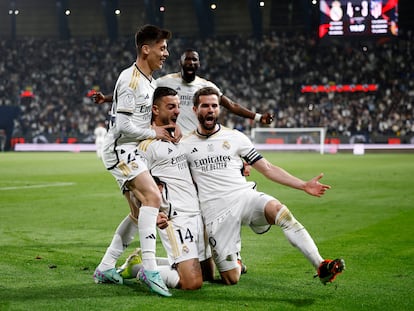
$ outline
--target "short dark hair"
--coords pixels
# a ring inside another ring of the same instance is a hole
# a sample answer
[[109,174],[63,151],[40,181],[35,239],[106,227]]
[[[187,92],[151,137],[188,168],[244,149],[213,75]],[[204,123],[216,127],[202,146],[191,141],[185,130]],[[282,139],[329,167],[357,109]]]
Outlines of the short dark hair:
[[187,49],[181,54],[180,59],[181,64],[183,61],[187,56],[187,54],[191,53],[195,54],[193,53],[197,54],[197,55],[199,59],[199,54],[197,50],[190,48]]
[[139,52],[143,45],[147,44],[156,43],[160,41],[161,40],[167,40],[171,39],[172,35],[172,33],[168,30],[159,28],[159,27],[153,25],[147,24],[138,29],[135,35],[135,42],[137,50]]
[[211,95],[216,95],[219,99],[220,97],[219,91],[216,88],[212,87],[204,87],[200,89],[194,94],[193,101],[193,103],[196,108],[199,104],[199,98],[200,96]]
[[188,48],[180,55],[182,56],[186,55],[188,53],[194,53],[194,52],[198,54],[199,54],[197,50],[192,48]]
[[167,96],[173,96],[177,95],[177,91],[174,90],[174,89],[167,87],[157,87],[154,92],[153,97],[153,104],[157,104],[157,101],[161,98]]

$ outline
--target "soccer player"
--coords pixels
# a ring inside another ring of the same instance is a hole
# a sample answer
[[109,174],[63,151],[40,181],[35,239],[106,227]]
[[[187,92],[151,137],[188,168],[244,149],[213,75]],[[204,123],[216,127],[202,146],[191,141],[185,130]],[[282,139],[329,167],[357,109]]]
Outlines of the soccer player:
[[181,129],[184,135],[196,129],[198,124],[198,121],[193,111],[193,97],[196,91],[204,87],[213,87],[217,89],[220,94],[219,104],[231,112],[242,117],[253,119],[264,124],[270,124],[273,119],[272,115],[268,113],[261,114],[252,112],[221,93],[220,89],[212,82],[196,75],[200,67],[200,60],[199,53],[195,50],[191,49],[187,49],[181,56],[179,64],[180,64],[181,71],[179,72],[168,74],[157,79],[157,86],[164,86],[172,88],[178,92],[180,99],[180,106],[181,112],[177,122]]
[[[262,114],[253,112],[240,105],[221,93],[218,87],[214,83],[196,75],[200,65],[199,53],[192,49],[188,49],[181,55],[180,62],[181,71],[176,73],[172,73],[161,77],[156,80],[157,86],[163,86],[172,88],[177,91],[180,98],[180,115],[176,123],[179,125],[183,135],[185,135],[197,128],[198,122],[192,110],[193,105],[192,100],[194,94],[199,88],[210,86],[216,88],[220,94],[220,104],[234,114],[260,122],[264,124],[270,124],[273,120],[273,116],[267,112]],[[105,102],[112,102],[112,95],[104,95],[99,92],[92,97],[95,103],[101,104]]]
[[[157,139],[148,139],[143,141],[138,145],[138,149],[146,161],[147,167],[161,189],[162,195],[161,211],[167,216],[159,219],[159,224],[163,229],[158,232],[168,256],[168,265],[159,265],[160,273],[168,287],[190,290],[200,289],[203,282],[203,276],[200,261],[210,281],[214,278],[213,265],[210,248],[205,245],[204,229],[197,194],[187,162],[187,158],[181,145],[168,141]],[[180,102],[176,91],[166,87],[159,87],[154,91],[153,104],[153,123],[158,126],[175,124],[180,112]],[[126,271],[121,268],[120,274],[125,278],[135,277],[137,269],[133,260],[134,256],[139,256],[139,251],[130,255],[123,267]],[[139,259],[135,262],[140,264]]]
[[225,284],[236,284],[240,277],[240,270],[237,261],[237,255],[241,246],[240,229],[241,224],[249,225],[256,233],[264,233],[273,225],[279,226],[290,243],[301,251],[315,268],[323,284],[330,282],[344,269],[345,265],[342,259],[324,260],[319,253],[318,249],[308,232],[295,218],[286,206],[274,197],[256,190],[254,182],[249,182],[240,173],[243,159],[271,181],[303,191],[311,195],[320,197],[331,187],[319,182],[323,174],[317,176],[308,181],[304,181],[290,174],[283,169],[270,163],[256,151],[250,140],[241,132],[224,127],[217,123],[220,113],[220,93],[214,88],[208,87],[198,90],[194,96],[194,110],[199,121],[197,130],[182,139],[181,144],[185,147],[192,175],[197,187],[201,210],[215,263]]
[[121,72],[115,86],[108,133],[105,137],[102,159],[106,168],[113,175],[130,206],[131,212],[131,217],[127,217],[121,222],[116,231],[112,241],[94,274],[95,282],[100,283],[112,282],[121,284],[123,280],[115,268],[116,261],[134,236],[137,227],[134,221],[138,215],[135,200],[139,201],[141,205],[137,222],[143,263],[143,269],[140,273],[140,279],[152,290],[163,296],[171,296],[160,276],[157,267],[155,255],[156,245],[156,223],[161,201],[161,196],[157,186],[143,161],[138,155],[137,142],[149,138],[156,138],[171,141],[175,140],[170,134],[171,126],[160,127],[151,125],[152,109],[152,99],[155,88],[155,81],[152,76],[154,71],[161,69],[169,54],[167,47],[167,42],[171,37],[171,32],[152,25],[145,25],[136,32],[135,39],[137,54],[136,61],[128,68]]

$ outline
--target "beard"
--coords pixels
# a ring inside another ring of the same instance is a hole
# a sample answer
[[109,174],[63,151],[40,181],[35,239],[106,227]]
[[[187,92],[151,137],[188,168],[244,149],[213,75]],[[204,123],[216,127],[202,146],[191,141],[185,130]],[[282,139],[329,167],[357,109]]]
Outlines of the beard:
[[217,122],[217,118],[212,116],[203,116],[199,115],[198,118],[200,124],[203,130],[211,131],[215,129]]
[[183,80],[187,82],[191,82],[194,81],[196,74],[196,70],[194,68],[188,69],[190,68],[183,68],[182,76]]

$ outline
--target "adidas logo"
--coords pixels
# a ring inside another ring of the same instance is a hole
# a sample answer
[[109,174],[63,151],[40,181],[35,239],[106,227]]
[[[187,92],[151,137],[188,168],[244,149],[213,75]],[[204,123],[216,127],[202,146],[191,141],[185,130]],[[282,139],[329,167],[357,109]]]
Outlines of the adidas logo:
[[198,149],[194,147],[191,152],[192,153],[198,152]]
[[169,148],[168,149],[168,154],[170,154],[173,150]]
[[146,239],[156,239],[156,238],[155,234],[151,234],[147,236],[146,235]]
[[149,99],[150,98],[148,94],[147,94],[145,98],[145,99]]

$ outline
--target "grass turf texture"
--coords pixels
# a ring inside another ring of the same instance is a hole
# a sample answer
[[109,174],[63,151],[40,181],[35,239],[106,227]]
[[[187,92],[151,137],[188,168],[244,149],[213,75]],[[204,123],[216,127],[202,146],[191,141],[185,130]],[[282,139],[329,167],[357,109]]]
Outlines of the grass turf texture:
[[[412,154],[367,154],[361,157],[350,154],[322,155],[314,153],[263,153],[269,160],[303,179],[309,179],[321,172],[326,173],[322,181],[333,186],[323,198],[311,197],[302,192],[271,183],[253,171],[250,178],[257,181],[259,189],[274,195],[287,205],[297,218],[304,224],[315,240],[322,255],[328,258],[344,257],[348,269],[332,283],[325,286],[313,278],[314,270],[304,257],[294,248],[290,246],[279,229],[275,226],[266,235],[256,235],[248,228],[243,229],[242,255],[249,271],[236,286],[205,283],[201,290],[191,292],[172,289],[173,297],[163,298],[151,293],[142,284],[132,281],[123,286],[94,284],[92,275],[112,237],[114,231],[119,222],[129,211],[113,179],[93,153],[1,153],[0,158],[0,280],[0,310],[414,310],[414,243],[413,232],[414,208],[414,167]],[[158,242],[158,255],[165,254]],[[138,246],[137,238],[129,249]],[[125,258],[128,252],[121,257],[120,265]]]

